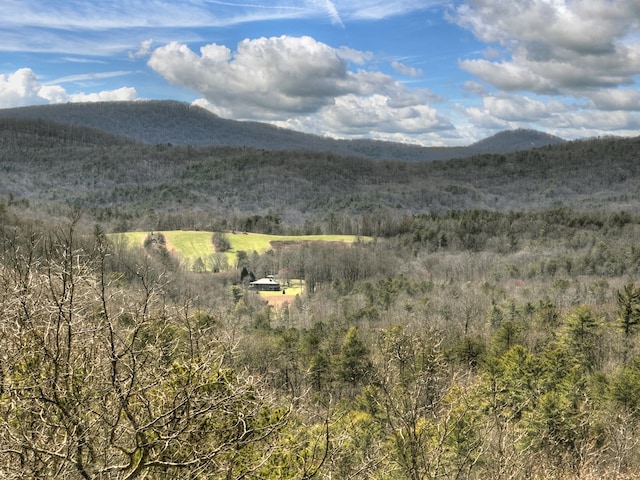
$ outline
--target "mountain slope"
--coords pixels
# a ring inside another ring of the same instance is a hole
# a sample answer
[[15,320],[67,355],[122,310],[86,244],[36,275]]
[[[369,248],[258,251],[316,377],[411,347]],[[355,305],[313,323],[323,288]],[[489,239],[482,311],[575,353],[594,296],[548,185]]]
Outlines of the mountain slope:
[[[583,209],[597,208],[602,209],[640,208],[640,137],[627,139],[602,139],[567,143],[508,154],[485,154],[465,159],[418,163],[374,161],[360,157],[345,157],[327,153],[295,151],[286,152],[234,147],[205,147],[154,145],[135,143],[105,144],[86,138],[85,131],[52,126],[35,142],[23,141],[42,121],[10,122],[14,129],[0,129],[0,200],[23,201],[42,212],[70,205],[83,206],[100,222],[122,219],[136,225],[160,214],[194,218],[190,228],[201,227],[200,221],[213,213],[225,217],[264,215],[277,215],[292,223],[303,223],[305,219],[332,215],[365,216],[382,211],[403,215],[470,209],[511,210],[569,207]],[[185,227],[184,222],[178,222],[172,228]]]
[[96,128],[112,134],[124,136],[150,144],[166,144],[199,146],[210,145],[238,146],[272,150],[301,150],[332,153],[345,156],[359,156],[374,159],[389,159],[405,161],[431,161],[467,157],[481,153],[503,153],[556,143],[557,137],[533,135],[531,131],[517,131],[508,135],[508,142],[496,136],[468,147],[427,147],[389,142],[366,140],[339,140],[292,131],[257,122],[241,122],[221,118],[201,108],[174,101],[139,101],[133,102],[74,103],[25,107],[0,110],[0,118],[42,119],[69,125]]
[[560,144],[566,142],[562,138],[538,131],[530,129],[515,129],[517,130],[504,131],[470,145],[468,149],[474,152],[474,154],[489,153],[505,153],[542,147],[543,146]]
[[133,144],[138,143],[130,138],[109,133],[99,129],[68,124],[62,124],[40,119],[6,118],[0,118],[0,148],[17,147],[37,147],[50,148],[57,145],[74,146],[84,145],[91,146],[109,146]]

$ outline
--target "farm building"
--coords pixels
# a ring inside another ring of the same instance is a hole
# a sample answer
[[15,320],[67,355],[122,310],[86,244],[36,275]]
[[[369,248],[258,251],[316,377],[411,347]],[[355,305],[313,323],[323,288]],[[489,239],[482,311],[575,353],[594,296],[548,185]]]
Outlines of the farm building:
[[277,280],[271,275],[264,278],[261,278],[255,281],[250,282],[250,286],[255,289],[261,291],[278,291],[282,288]]

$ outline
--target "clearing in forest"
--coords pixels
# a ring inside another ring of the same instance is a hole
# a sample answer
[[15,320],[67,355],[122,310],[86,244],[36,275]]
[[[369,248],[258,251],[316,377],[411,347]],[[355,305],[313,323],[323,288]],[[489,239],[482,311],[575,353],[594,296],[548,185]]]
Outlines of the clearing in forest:
[[[300,236],[284,235],[274,235],[251,233],[225,232],[231,248],[226,253],[229,266],[235,266],[238,251],[243,251],[249,254],[255,253],[262,254],[272,249],[276,243],[298,243],[318,241],[323,242],[341,242],[350,244],[359,241],[371,241],[369,237],[360,237],[353,235],[304,235]],[[166,247],[169,252],[178,256],[189,264],[191,269],[199,257],[206,265],[206,259],[216,253],[212,241],[212,236],[214,232],[174,230],[153,232],[162,234],[166,241]],[[131,244],[142,246],[150,232],[127,232],[123,234]]]

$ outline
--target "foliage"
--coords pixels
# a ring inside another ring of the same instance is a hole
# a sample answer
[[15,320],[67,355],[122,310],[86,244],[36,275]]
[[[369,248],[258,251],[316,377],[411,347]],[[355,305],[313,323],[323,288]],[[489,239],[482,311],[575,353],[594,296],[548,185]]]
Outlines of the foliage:
[[[426,165],[360,161],[323,154],[270,152],[247,149],[144,146],[56,128],[46,124],[2,130],[0,225],[0,469],[3,478],[201,478],[542,479],[635,478],[640,468],[640,351],[637,341],[637,278],[640,273],[640,218],[637,214],[637,140],[596,139],[506,155],[490,155]],[[274,307],[244,287],[251,274],[303,280],[307,291]],[[350,241],[299,241],[298,234],[348,233]],[[215,254],[211,241],[212,232],[226,232],[232,250]],[[153,248],[143,248],[148,232],[163,232]],[[279,233],[273,236],[243,234],[244,227]],[[135,226],[139,233],[106,235],[106,231],[126,231]],[[364,231],[377,237],[361,242]],[[579,199],[576,209],[561,206]]]
[[3,255],[12,262],[1,267],[3,324],[2,347],[3,353],[0,442],[3,478],[173,478],[186,470],[191,478],[225,477],[238,479],[251,473],[269,457],[271,440],[286,421],[286,410],[271,407],[251,380],[240,376],[224,362],[224,348],[190,315],[175,317],[159,303],[161,284],[137,267],[141,290],[132,295],[113,286],[104,267],[109,248],[99,230],[93,253],[75,240],[74,223],[45,237],[33,237],[29,245],[9,245]]
[[[9,120],[0,125],[3,142],[0,151],[0,192],[12,196],[12,203],[27,202],[32,208],[58,213],[69,204],[83,207],[96,221],[109,226],[109,231],[150,230],[252,231],[262,233],[328,234],[339,233],[364,236],[386,237],[409,232],[413,216],[472,211],[497,212],[550,209],[577,204],[581,210],[631,210],[638,206],[638,139],[594,139],[505,154],[485,154],[469,158],[434,162],[377,161],[323,152],[267,150],[222,146],[169,146],[165,140],[149,145],[123,141],[110,141],[99,131],[92,141],[88,131],[44,123]],[[453,239],[467,248],[483,249],[487,238],[481,222],[491,215],[463,214],[452,236],[428,229],[419,235],[440,247]],[[517,234],[505,232],[500,241],[507,250],[517,243]],[[622,226],[626,220],[624,214],[610,217],[611,226]],[[80,108],[74,105],[59,108]]]
[[636,333],[638,325],[640,324],[640,289],[636,288],[633,284],[626,284],[623,289],[617,293],[617,300],[620,326],[623,330],[625,338],[630,337]]
[[225,252],[231,249],[231,245],[227,236],[224,232],[215,232],[212,236],[212,243],[217,253],[218,252]]

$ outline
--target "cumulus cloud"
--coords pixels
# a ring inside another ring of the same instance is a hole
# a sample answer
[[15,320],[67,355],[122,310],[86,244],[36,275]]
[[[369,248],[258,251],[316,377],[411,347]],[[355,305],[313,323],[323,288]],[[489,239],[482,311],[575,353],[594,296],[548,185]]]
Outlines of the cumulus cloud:
[[630,112],[620,111],[602,111],[590,109],[579,110],[569,112],[556,120],[556,126],[566,130],[573,129],[577,131],[590,131],[592,135],[601,135],[613,132],[620,134],[632,134],[637,135],[637,131],[640,127],[640,116]]
[[640,111],[640,89],[605,89],[592,93],[589,97],[594,107],[603,110],[639,111]]
[[611,132],[634,135],[640,120],[640,90],[636,87],[640,71],[640,2],[632,0],[468,0],[456,7],[454,21],[471,32],[487,46],[482,57],[461,59],[459,66],[483,82],[466,82],[467,92],[481,96],[481,105],[459,107],[471,125],[494,130],[522,127],[540,128],[567,138],[607,134]]
[[366,52],[353,49],[348,47],[343,46],[336,49],[338,56],[349,62],[359,65],[364,65],[368,62],[372,60],[375,56],[370,52]]
[[547,118],[554,114],[565,110],[564,105],[556,101],[552,101],[547,103],[524,96],[512,97],[503,95],[501,96],[488,96],[484,98],[484,105],[485,109],[490,115],[505,121],[526,122],[538,120],[542,118]]
[[6,107],[27,105],[35,101],[39,103],[43,103],[43,99],[37,95],[41,87],[31,69],[24,68],[8,75],[4,75],[0,74],[0,105]]
[[283,36],[241,41],[234,52],[224,45],[211,44],[201,47],[198,54],[185,45],[173,43],[154,49],[147,64],[171,83],[192,89],[204,96],[197,103],[222,116],[238,119],[266,121],[315,133],[338,131],[345,135],[368,135],[374,130],[382,132],[418,132],[441,128],[452,128],[450,123],[442,118],[430,104],[437,99],[425,89],[409,89],[388,75],[360,68],[356,71],[349,70],[349,62],[365,64],[371,54],[345,49],[336,49],[308,37]]
[[530,127],[534,124],[541,126],[547,123],[551,125],[570,110],[565,104],[557,100],[546,100],[505,94],[485,95],[481,107],[471,107],[463,109],[465,114],[476,126],[494,130],[512,129],[522,127]]
[[347,72],[346,63],[333,49],[308,37],[296,38],[284,36],[241,41],[234,55],[226,46],[212,44],[201,47],[199,56],[185,45],[172,43],[154,50],[147,64],[173,84],[188,87],[204,95],[211,103],[235,112],[237,117],[258,118],[269,118],[282,112],[301,113],[313,111],[333,101],[335,96],[355,91],[358,87]]
[[[596,105],[591,101],[580,103],[562,101],[555,97],[531,98],[527,96],[510,95],[505,93],[484,96],[481,106],[461,107],[465,116],[476,128],[495,131],[507,129],[536,127],[566,138],[579,138],[588,136],[607,135],[613,132],[622,135],[637,135],[637,130],[640,126],[640,112],[620,108],[628,105],[632,102],[637,102],[640,97],[629,91],[629,95],[623,95],[617,90],[610,90],[598,95],[601,99],[602,105]],[[606,104],[610,109],[601,108]]]
[[417,104],[395,107],[389,103],[389,98],[384,95],[377,94],[365,97],[354,95],[348,95],[338,98],[334,106],[328,107],[319,112],[324,124],[333,130],[348,131],[355,134],[370,133],[374,130],[385,132],[419,133],[424,131],[452,127],[447,121],[440,118],[436,109],[424,104]]
[[636,0],[552,0],[470,0],[457,8],[456,17],[458,24],[472,31],[480,41],[499,46],[509,54],[509,60],[491,61],[484,59],[461,61],[463,68],[498,88],[511,91],[524,90],[540,93],[565,94],[576,89],[611,87],[632,83],[640,70],[640,43],[634,39],[640,28],[640,3]]
[[110,101],[133,100],[137,98],[136,90],[131,87],[125,87],[113,90],[108,90],[92,93],[68,93],[61,85],[45,85],[40,82],[33,71],[28,68],[23,68],[7,75],[0,74],[0,108],[7,108],[46,103],[81,102]]

